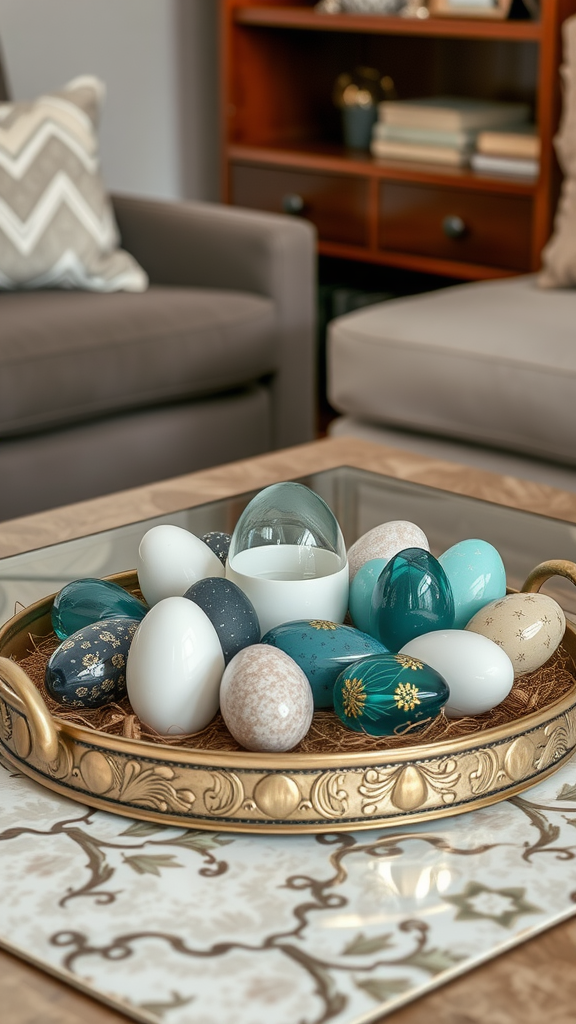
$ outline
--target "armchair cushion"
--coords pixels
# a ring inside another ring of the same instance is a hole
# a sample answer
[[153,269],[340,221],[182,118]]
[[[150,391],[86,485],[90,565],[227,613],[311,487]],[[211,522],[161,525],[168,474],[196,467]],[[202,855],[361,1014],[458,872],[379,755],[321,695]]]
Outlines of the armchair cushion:
[[119,248],[119,234],[112,207],[99,172],[97,125],[104,87],[97,78],[86,76],[70,81],[61,91],[41,96],[32,102],[0,103],[0,289],[77,288],[107,292],[120,290],[143,291],[147,286],[147,275],[130,254]]
[[277,318],[273,300],[254,294],[204,288],[153,286],[143,295],[70,292],[64,300],[58,291],[16,292],[1,296],[0,365],[0,436],[14,436],[116,413],[221,393],[249,385],[276,371],[278,363]]
[[563,25],[563,63],[561,69],[563,84],[563,106],[559,131],[554,141],[559,163],[564,175],[554,223],[554,232],[542,252],[542,271],[539,277],[539,286],[549,288],[576,287],[576,15],[567,19]]

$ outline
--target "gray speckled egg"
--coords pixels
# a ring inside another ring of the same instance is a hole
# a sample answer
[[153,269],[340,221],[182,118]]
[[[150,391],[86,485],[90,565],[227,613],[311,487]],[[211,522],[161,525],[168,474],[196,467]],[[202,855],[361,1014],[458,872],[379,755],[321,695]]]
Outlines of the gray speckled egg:
[[201,537],[202,541],[207,544],[213,552],[219,559],[225,566],[228,555],[231,539],[231,535],[227,533],[219,531],[212,531],[205,534]]
[[257,614],[250,600],[236,584],[224,578],[208,577],[198,581],[187,590],[184,596],[199,606],[207,616],[215,629],[221,645],[226,666],[241,649],[260,642],[260,626]]
[[105,619],[78,630],[60,644],[51,656],[46,667],[45,682],[46,688],[51,697],[62,705],[71,708],[94,708],[123,699],[126,693],[126,661],[132,641],[140,620],[123,617]]

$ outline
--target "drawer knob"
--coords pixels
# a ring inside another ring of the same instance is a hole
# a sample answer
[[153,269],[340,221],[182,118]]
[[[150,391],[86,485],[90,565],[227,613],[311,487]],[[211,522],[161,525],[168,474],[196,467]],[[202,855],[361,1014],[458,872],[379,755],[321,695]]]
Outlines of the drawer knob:
[[287,214],[296,215],[302,213],[305,204],[303,197],[296,193],[288,193],[283,196],[281,202],[282,211]]
[[467,225],[461,217],[457,215],[447,215],[442,221],[442,230],[446,237],[453,239],[459,239],[464,237],[468,233]]

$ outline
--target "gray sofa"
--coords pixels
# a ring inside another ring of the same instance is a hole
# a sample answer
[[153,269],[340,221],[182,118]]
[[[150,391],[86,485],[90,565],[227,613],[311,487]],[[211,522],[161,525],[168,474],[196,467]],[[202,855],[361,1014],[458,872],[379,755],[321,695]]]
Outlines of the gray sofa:
[[568,289],[540,289],[532,275],[506,279],[460,285],[425,294],[383,302],[332,320],[328,335],[328,394],[331,405],[343,415],[331,425],[330,434],[359,436],[430,455],[576,490],[576,291]]
[[[151,286],[144,294],[49,291],[0,293],[0,520],[310,440],[315,433],[315,238],[312,226],[295,219],[200,203],[171,203],[126,197],[112,197],[123,244],[149,274]],[[7,98],[0,62],[0,99]]]

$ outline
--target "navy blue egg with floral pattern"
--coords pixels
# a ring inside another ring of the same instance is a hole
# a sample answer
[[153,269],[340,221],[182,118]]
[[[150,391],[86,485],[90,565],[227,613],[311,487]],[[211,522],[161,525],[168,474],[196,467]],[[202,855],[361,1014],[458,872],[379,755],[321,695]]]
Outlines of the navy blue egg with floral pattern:
[[93,708],[121,700],[126,694],[126,661],[133,638],[139,624],[139,620],[123,617],[105,619],[82,628],[63,641],[50,658],[46,667],[45,684],[49,695],[60,704],[72,709]]

